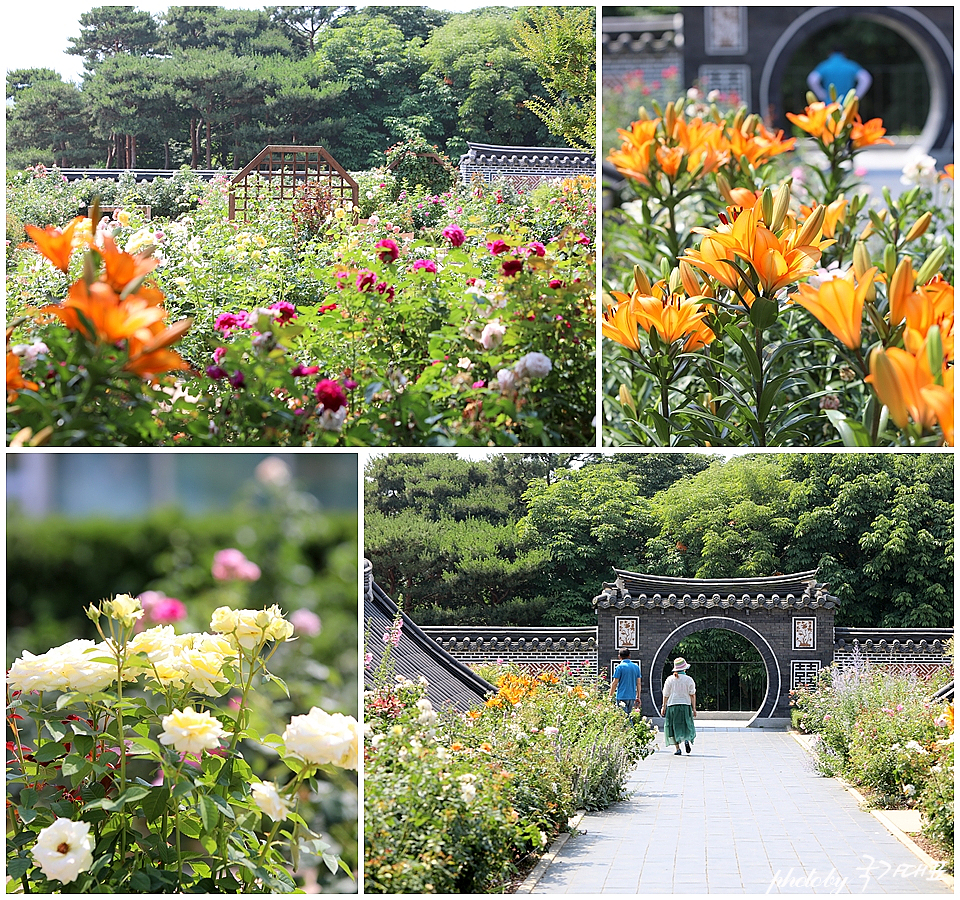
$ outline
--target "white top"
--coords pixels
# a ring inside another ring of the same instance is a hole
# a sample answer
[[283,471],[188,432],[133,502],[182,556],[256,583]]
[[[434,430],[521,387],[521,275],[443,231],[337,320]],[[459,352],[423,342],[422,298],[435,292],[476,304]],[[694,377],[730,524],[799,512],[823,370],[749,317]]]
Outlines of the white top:
[[680,673],[678,677],[672,674],[667,679],[663,687],[663,696],[667,706],[684,704],[691,705],[691,698],[696,692],[696,686],[694,680],[685,673]]

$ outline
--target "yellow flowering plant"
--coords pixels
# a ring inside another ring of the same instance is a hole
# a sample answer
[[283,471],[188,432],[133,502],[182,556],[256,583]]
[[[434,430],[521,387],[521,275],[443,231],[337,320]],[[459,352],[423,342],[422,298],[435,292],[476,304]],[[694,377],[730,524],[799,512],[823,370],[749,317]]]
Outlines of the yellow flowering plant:
[[[86,610],[102,640],[75,640],[38,655],[24,652],[8,671],[8,829],[7,872],[10,888],[27,893],[287,893],[295,891],[301,853],[319,857],[333,871],[346,867],[327,840],[311,830],[298,808],[301,791],[317,773],[358,768],[360,731],[354,718],[317,709],[293,718],[283,735],[261,735],[248,723],[251,694],[270,682],[286,693],[286,686],[267,667],[280,644],[292,639],[293,627],[277,606],[258,610],[217,609],[208,632],[178,635],[170,624],[135,631],[143,612],[139,599],[120,594]],[[259,779],[243,757],[244,741],[277,754],[293,773],[285,785]]]

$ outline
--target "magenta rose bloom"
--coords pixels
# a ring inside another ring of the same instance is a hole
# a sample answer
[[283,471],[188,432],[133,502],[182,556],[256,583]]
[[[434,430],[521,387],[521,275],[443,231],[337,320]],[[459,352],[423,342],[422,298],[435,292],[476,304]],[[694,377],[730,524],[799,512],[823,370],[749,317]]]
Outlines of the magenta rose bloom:
[[245,327],[246,314],[240,315],[232,313],[224,313],[216,318],[214,329],[228,336],[233,330]]
[[501,239],[497,239],[492,242],[488,242],[487,246],[492,255],[497,255],[507,251],[511,248],[506,242]]
[[333,412],[338,411],[346,402],[346,398],[342,386],[337,382],[331,379],[323,379],[318,382],[314,388],[314,393],[318,401],[323,405],[324,409]]
[[424,270],[427,272],[436,274],[437,270],[435,261],[424,259],[419,259],[413,263],[413,271]]
[[279,301],[267,308],[277,313],[275,320],[278,324],[284,324],[297,317],[296,307],[292,304],[286,301]]
[[375,249],[379,251],[378,255],[381,261],[389,263],[395,261],[399,256],[399,248],[394,240],[387,238],[380,241],[375,245]]
[[298,377],[312,375],[319,372],[319,366],[310,366],[308,367],[299,364],[291,370],[291,376]]
[[375,284],[376,280],[376,275],[371,271],[364,271],[359,273],[356,279],[356,289],[359,291],[365,291]]
[[242,388],[245,383],[245,377],[241,370],[235,370],[228,378],[229,382],[233,388],[238,389]]
[[529,244],[527,249],[531,255],[535,255],[539,257],[545,257],[545,247],[541,242],[534,241]]
[[213,366],[213,365],[206,368],[206,373],[208,377],[214,380],[221,380],[227,377],[227,373],[226,370],[219,366]]
[[454,247],[459,247],[465,242],[466,238],[464,230],[459,226],[455,224],[450,224],[443,229],[441,233],[444,238]]

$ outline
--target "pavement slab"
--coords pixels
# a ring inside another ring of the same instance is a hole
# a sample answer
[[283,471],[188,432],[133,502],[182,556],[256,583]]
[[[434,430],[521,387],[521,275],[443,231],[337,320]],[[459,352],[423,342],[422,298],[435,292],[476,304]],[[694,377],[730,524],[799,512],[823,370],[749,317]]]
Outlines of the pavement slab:
[[568,839],[532,891],[538,894],[585,894],[612,893],[700,895],[710,893],[765,894],[861,893],[949,895],[952,891],[835,780],[818,776],[809,756],[786,731],[732,727],[701,729],[692,754],[679,757],[661,747],[637,766],[630,778],[631,799],[583,817],[577,834]]

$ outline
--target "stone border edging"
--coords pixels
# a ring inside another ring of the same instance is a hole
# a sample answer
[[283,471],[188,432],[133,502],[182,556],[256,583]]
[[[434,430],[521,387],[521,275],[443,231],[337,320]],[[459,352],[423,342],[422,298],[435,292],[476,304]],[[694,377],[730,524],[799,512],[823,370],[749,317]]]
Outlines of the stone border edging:
[[558,836],[551,845],[548,851],[538,862],[532,871],[517,889],[515,893],[532,893],[549,866],[565,843],[577,829],[587,810],[578,810],[574,819],[568,825],[568,830]]
[[[936,873],[937,877],[953,891],[955,884],[955,878],[939,868],[939,863],[912,840],[909,835],[897,827],[881,810],[865,809],[867,802],[866,798],[852,785],[840,776],[834,776],[835,780],[842,785],[844,789],[852,794],[861,808],[869,812],[901,843],[916,856],[923,864]],[[807,753],[814,753],[811,744],[812,740],[791,728],[788,732]]]

